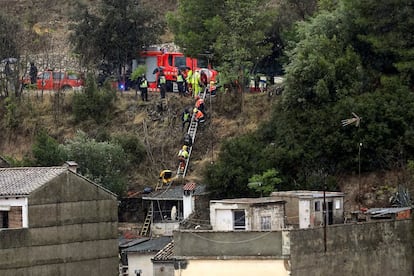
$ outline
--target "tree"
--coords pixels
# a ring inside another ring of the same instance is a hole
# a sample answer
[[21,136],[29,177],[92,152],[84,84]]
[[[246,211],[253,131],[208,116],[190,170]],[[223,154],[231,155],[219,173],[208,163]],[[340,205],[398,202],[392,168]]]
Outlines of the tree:
[[237,138],[231,139],[223,143],[218,159],[218,162],[209,165],[203,173],[204,181],[208,184],[208,188],[211,193],[211,198],[228,198],[248,196],[253,196],[254,192],[247,187],[248,180],[255,172],[259,171],[262,159],[261,156],[260,143],[252,136],[245,136]]
[[86,64],[90,64],[103,63],[110,66],[110,68],[119,70],[138,55],[143,46],[147,46],[157,42],[159,37],[165,31],[163,20],[150,9],[145,6],[140,2],[129,0],[102,0],[99,7],[98,13],[94,13],[83,5],[79,3],[79,8],[76,12],[79,10],[84,11],[78,16],[73,16],[76,23],[72,26],[73,34],[70,39],[74,45],[76,52],[80,54]]
[[[7,16],[0,11],[0,60],[11,57],[18,58],[20,55],[20,51],[18,39],[18,35],[21,29],[20,25],[15,20],[13,16]],[[3,68],[0,69],[3,71]]]
[[253,190],[261,196],[269,196],[271,192],[276,191],[274,190],[278,188],[278,185],[282,183],[282,181],[278,176],[278,171],[273,168],[266,171],[262,174],[254,174],[250,179],[249,177],[249,182],[248,187]]
[[205,22],[209,20],[220,13],[224,8],[224,1],[222,0],[203,1],[191,0],[179,0],[177,11],[167,13],[167,20],[169,28],[174,34],[175,43],[183,49],[186,54],[192,57],[196,57],[200,54],[207,53],[211,53],[213,50],[213,45],[216,38],[217,34],[213,32]]
[[118,143],[102,142],[97,142],[93,139],[89,138],[84,132],[78,131],[75,137],[65,143],[64,147],[67,153],[69,160],[75,160],[79,165],[79,173],[90,179],[96,183],[106,188],[120,196],[122,196],[125,191],[126,183],[125,175],[129,162],[126,154],[122,147]]
[[66,155],[63,149],[59,144],[53,137],[49,136],[46,130],[42,129],[36,134],[35,141],[32,147],[32,152],[35,159],[35,164],[38,166],[59,166],[63,164],[66,160]]
[[[358,31],[355,34],[355,47],[365,54],[363,60],[366,67],[386,75],[400,78],[404,82],[412,88],[414,87],[414,42],[413,38],[414,34],[414,8],[410,0],[375,1],[371,0],[365,1],[348,0],[344,2],[345,8],[351,18],[355,18],[353,28]],[[378,84],[377,80],[374,80]]]
[[99,90],[92,74],[88,74],[86,82],[85,93],[75,93],[73,96],[72,107],[73,105],[73,114],[76,122],[78,122],[92,118],[98,123],[101,123],[106,121],[110,115],[110,111],[112,110],[116,96],[115,92],[111,89],[107,87],[102,87]]
[[[280,103],[276,105],[271,119],[254,134],[238,138],[231,148],[232,156],[242,159],[252,153],[250,144],[260,145],[257,155],[261,157],[257,166],[247,165],[236,159],[228,158],[227,154],[220,155],[215,166],[209,168],[207,179],[211,180],[213,191],[218,191],[221,183],[225,196],[230,191],[235,195],[249,195],[249,191],[243,190],[246,173],[261,175],[267,169],[274,168],[280,171],[280,178],[286,183],[283,188],[320,189],[324,181],[331,179],[331,175],[356,172],[360,161],[362,172],[400,167],[414,156],[414,96],[412,92],[411,69],[400,65],[411,63],[412,56],[407,54],[413,51],[411,35],[412,23],[406,16],[412,14],[412,6],[385,0],[378,2],[369,1],[343,0],[334,9],[331,5],[305,22],[298,24],[295,39],[290,41],[293,46],[288,54],[289,62],[285,68],[286,74],[285,90]],[[360,127],[341,127],[340,121],[349,117],[353,111],[363,118]],[[389,10],[395,10],[394,16],[385,18]],[[233,171],[244,177],[238,179],[233,176]],[[403,29],[410,29],[405,37],[402,33]],[[375,6],[376,13],[371,12],[370,5]],[[336,187],[335,183],[329,181],[329,187]],[[225,144],[223,149],[226,153],[229,144]],[[359,151],[359,143],[362,143],[361,155]],[[236,183],[237,191],[231,186]]]
[[[175,35],[175,42],[184,49],[185,53],[191,56],[196,56],[199,54],[210,53],[221,74],[221,78],[225,80],[233,80],[238,79],[245,69],[249,70],[257,60],[269,54],[271,46],[266,39],[266,33],[269,29],[271,25],[274,8],[269,8],[266,1],[259,0],[249,1],[245,0],[241,1],[231,0],[216,0],[207,2],[191,0],[181,0],[177,13],[170,13],[168,17],[169,26]],[[199,16],[201,11],[204,16]]]
[[126,153],[131,164],[138,165],[145,159],[146,155],[146,151],[144,146],[142,143],[135,134],[122,133],[120,134],[113,135],[111,141],[120,145]]

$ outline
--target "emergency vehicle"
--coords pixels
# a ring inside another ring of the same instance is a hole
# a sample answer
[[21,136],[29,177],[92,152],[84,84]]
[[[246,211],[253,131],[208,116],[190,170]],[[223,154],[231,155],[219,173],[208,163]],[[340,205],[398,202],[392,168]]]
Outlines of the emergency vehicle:
[[[81,74],[73,72],[54,71],[50,70],[46,70],[37,74],[36,89],[43,90],[64,90],[81,89],[84,85],[84,80],[81,75]],[[26,86],[30,85],[30,77],[23,78],[23,84]]]
[[182,70],[185,77],[190,69],[194,72],[197,70],[206,74],[209,82],[216,79],[217,71],[212,69],[207,60],[187,57],[182,52],[167,52],[162,49],[156,48],[149,48],[149,49],[142,51],[138,63],[146,65],[146,78],[148,82],[150,90],[154,91],[157,87],[157,80],[160,69],[163,71],[166,78],[167,91],[177,92],[177,87],[176,82],[178,70]]

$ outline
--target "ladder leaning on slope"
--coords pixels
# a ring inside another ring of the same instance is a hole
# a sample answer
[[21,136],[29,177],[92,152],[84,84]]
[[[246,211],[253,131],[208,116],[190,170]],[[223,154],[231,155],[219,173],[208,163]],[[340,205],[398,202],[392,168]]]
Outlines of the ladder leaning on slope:
[[[153,218],[153,209],[152,204],[151,204],[146,216],[143,226],[140,232],[141,237],[142,236],[147,236],[149,233],[150,226]],[[195,120],[195,117],[193,113],[191,120],[190,125],[187,132],[190,136],[192,140],[193,144],[194,143],[197,130],[198,124]],[[185,168],[183,172],[181,172],[180,166],[178,167],[177,172],[177,176],[185,177],[188,167],[191,154],[192,150],[192,145],[188,151],[189,155],[186,161]],[[205,99],[208,88],[207,87],[202,91],[201,91],[199,96],[204,100]],[[163,183],[161,179],[157,184],[155,188],[155,192],[163,187]]]
[[[183,177],[183,179],[186,175],[189,164],[190,159],[192,150],[194,143],[196,135],[198,124],[195,119],[195,114],[193,114],[191,120],[187,133],[189,134],[192,140],[192,145],[189,149],[188,151],[189,155],[187,159],[186,160],[184,171],[181,171],[180,164],[178,167],[177,172],[177,176]],[[208,88],[209,87],[206,87],[200,92],[199,97],[204,100],[206,96]]]

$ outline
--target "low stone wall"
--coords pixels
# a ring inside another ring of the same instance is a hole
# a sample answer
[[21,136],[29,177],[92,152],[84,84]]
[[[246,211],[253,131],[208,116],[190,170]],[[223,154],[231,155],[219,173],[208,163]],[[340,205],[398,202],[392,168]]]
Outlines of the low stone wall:
[[306,229],[293,230],[290,232],[291,252],[291,275],[305,275],[309,276],[316,275],[363,275],[368,276],[387,275],[400,276],[412,275],[413,260],[412,255],[412,220],[404,220],[400,221],[386,221],[352,224],[336,225],[327,227],[326,232],[326,253],[325,250],[325,239],[324,228]]

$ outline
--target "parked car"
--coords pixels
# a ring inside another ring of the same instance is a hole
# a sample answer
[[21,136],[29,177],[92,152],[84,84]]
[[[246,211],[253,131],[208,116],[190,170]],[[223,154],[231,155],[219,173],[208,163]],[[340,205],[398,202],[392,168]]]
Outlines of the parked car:
[[[37,76],[36,88],[40,90],[64,90],[79,89],[84,86],[84,80],[81,74],[76,72],[69,72],[46,70],[48,71],[39,72]],[[25,85],[30,84],[30,79],[26,80],[24,78],[23,82]]]

